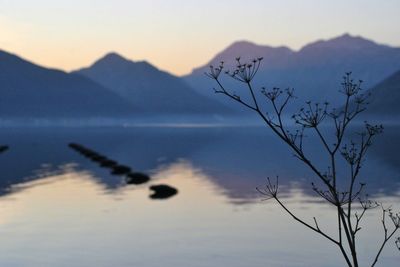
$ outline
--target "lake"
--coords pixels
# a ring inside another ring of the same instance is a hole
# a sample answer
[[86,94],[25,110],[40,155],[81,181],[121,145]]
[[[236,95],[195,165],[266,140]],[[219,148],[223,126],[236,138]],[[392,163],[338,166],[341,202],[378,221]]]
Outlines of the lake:
[[[158,126],[138,127],[4,129],[0,130],[0,144],[8,144],[11,148],[0,155],[1,178],[0,183],[0,265],[10,267],[18,266],[46,267],[63,266],[88,267],[95,266],[188,267],[259,267],[334,267],[345,266],[338,249],[321,237],[292,220],[273,200],[265,201],[255,188],[264,186],[267,177],[279,175],[282,198],[296,214],[311,223],[316,216],[322,229],[334,234],[335,214],[334,208],[322,202],[312,190],[310,184],[315,178],[266,127],[217,127],[208,125]],[[391,126],[379,137],[370,150],[360,179],[367,183],[367,190],[373,198],[400,211],[400,127]],[[112,175],[109,169],[100,167],[67,146],[71,142],[76,142],[151,176],[151,182],[139,185],[126,185],[123,176]],[[359,252],[363,266],[370,262],[382,239],[379,208],[369,212],[360,231]],[[162,200],[150,199],[149,185],[166,184],[178,189],[178,195]],[[400,254],[392,241],[387,246],[377,266],[393,267],[398,266]],[[317,144],[310,141],[306,146],[320,166],[324,166],[324,157]]]

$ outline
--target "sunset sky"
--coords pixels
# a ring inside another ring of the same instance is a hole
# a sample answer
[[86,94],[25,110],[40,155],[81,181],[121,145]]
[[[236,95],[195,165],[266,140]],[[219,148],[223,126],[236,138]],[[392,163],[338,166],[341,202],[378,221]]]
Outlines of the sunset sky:
[[322,0],[179,0],[148,0],[144,1],[126,0],[70,0],[66,1],[44,0],[0,0],[0,49],[17,54],[36,63],[49,67],[59,68],[67,71],[89,65],[107,52],[114,51],[134,60],[147,60],[158,67],[179,75],[189,73],[191,69],[205,63],[218,52],[236,40],[249,40],[259,44],[278,45],[286,45],[294,49],[317,39],[334,37],[348,32],[354,35],[360,35],[378,42],[400,47],[400,0],[338,0],[334,1]]

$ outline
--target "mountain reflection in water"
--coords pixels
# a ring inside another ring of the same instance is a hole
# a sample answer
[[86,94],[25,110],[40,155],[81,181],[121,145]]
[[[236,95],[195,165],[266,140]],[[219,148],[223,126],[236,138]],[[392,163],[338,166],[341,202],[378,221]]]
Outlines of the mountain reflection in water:
[[[279,175],[283,197],[304,218],[318,217],[325,228],[334,231],[332,214],[325,212],[332,208],[321,203],[309,186],[314,179],[312,173],[293,157],[281,143],[264,128],[255,127],[199,128],[137,128],[40,129],[3,129],[0,134],[1,143],[9,145],[11,149],[0,155],[1,176],[0,219],[0,265],[8,266],[156,266],[161,260],[166,267],[187,266],[293,266],[314,267],[321,266],[336,267],[340,255],[326,242],[292,221],[273,202],[262,202],[254,188],[263,184],[267,176]],[[369,192],[384,203],[400,203],[400,162],[396,155],[400,148],[399,134],[400,128],[391,127],[374,143],[362,172],[362,180],[367,183]],[[126,185],[122,177],[112,175],[109,169],[102,168],[68,148],[70,142],[80,143],[138,171],[148,173],[152,178],[149,183],[138,185]],[[367,220],[360,252],[365,259],[376,249],[376,242],[382,234],[368,229],[380,229],[379,220]],[[150,200],[149,185],[165,183],[178,188],[179,194],[165,201]],[[382,258],[381,266],[394,267],[397,263],[395,247],[389,245]],[[310,152],[317,158],[323,158],[316,146],[310,145]],[[378,218],[379,210],[370,212],[370,218]],[[319,250],[317,258],[310,258],[317,246]]]
[[[291,155],[290,151],[263,127],[191,128],[113,128],[63,129],[12,129],[2,130],[0,141],[8,144],[11,149],[0,156],[1,171],[0,192],[7,193],[11,185],[47,176],[47,173],[64,173],[63,165],[74,164],[77,171],[82,170],[91,172],[97,180],[110,190],[124,186],[120,178],[110,174],[108,169],[103,169],[68,149],[67,144],[74,141],[85,145],[125,165],[133,167],[133,171],[140,171],[153,174],[164,167],[184,160],[203,172],[232,200],[246,200],[259,199],[259,195],[254,191],[255,187],[263,185],[265,178],[279,175],[282,188],[288,189],[294,186],[303,190],[306,195],[315,196],[310,187],[310,183],[315,180],[314,175],[300,162]],[[400,161],[397,155],[400,150],[400,128],[392,127],[385,130],[384,136],[379,136],[369,152],[360,180],[366,183],[370,194],[398,195],[400,186]],[[314,159],[323,159],[325,154],[316,149],[317,145],[310,143],[308,147]]]

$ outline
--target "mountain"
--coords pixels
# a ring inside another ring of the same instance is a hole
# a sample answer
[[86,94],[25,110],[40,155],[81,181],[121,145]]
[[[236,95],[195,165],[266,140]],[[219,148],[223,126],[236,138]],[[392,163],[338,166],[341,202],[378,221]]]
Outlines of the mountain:
[[397,71],[386,79],[381,82],[374,87],[369,90],[371,94],[371,99],[370,103],[366,112],[369,114],[384,115],[389,115],[393,114],[397,115],[397,120],[400,116],[400,71]]
[[199,94],[187,85],[183,80],[168,73],[157,69],[146,61],[135,62],[124,58],[116,53],[109,53],[89,67],[81,69],[75,72],[92,80],[100,84],[127,100],[145,113],[152,114],[212,114],[223,113],[228,110],[218,102],[207,98]]
[[192,71],[192,75],[203,75],[210,65],[217,65],[223,60],[225,64],[225,67],[232,68],[236,66],[236,62],[235,60],[238,56],[244,62],[260,57],[264,57],[264,62],[271,62],[271,64],[265,64],[261,67],[266,68],[278,68],[287,65],[290,56],[295,52],[290,49],[283,46],[279,47],[263,46],[255,44],[251,42],[245,41],[238,41],[227,47],[226,49],[219,53],[204,66],[196,68]]
[[[342,97],[338,92],[341,88],[342,77],[345,72],[352,71],[354,79],[364,80],[364,88],[370,88],[400,68],[400,48],[379,44],[361,37],[345,34],[328,40],[322,40],[311,43],[297,51],[293,51],[285,47],[260,46],[249,42],[236,42],[218,54],[204,66],[194,69],[192,73],[183,77],[187,83],[203,95],[227,102],[226,98],[222,96],[216,97],[213,92],[214,83],[203,74],[209,70],[209,65],[218,65],[220,61],[224,61],[228,69],[235,66],[234,59],[239,56],[245,59],[257,57],[265,57],[254,82],[257,88],[264,86],[268,88],[276,87],[285,88],[295,88],[295,93],[298,98],[296,103],[303,103],[308,100],[317,101],[328,101],[338,107],[342,104]],[[241,95],[246,93],[240,86],[244,85],[233,81],[226,74],[223,80],[227,87]]]
[[129,103],[120,97],[110,92],[105,88],[86,78],[76,74],[70,74],[57,70],[44,68],[29,62],[15,55],[0,50],[0,112],[2,119],[7,118],[39,118],[43,119],[60,118],[101,118],[117,116],[123,116],[128,117],[132,116],[137,109],[133,108]]

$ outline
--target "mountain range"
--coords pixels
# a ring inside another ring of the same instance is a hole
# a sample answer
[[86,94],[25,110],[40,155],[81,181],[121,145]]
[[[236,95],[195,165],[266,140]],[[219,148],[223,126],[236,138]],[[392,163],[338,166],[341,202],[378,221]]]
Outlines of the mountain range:
[[217,102],[200,95],[192,89],[181,79],[158,69],[146,62],[132,62],[114,53],[107,55],[88,68],[69,73],[59,70],[44,68],[5,51],[0,51],[0,113],[3,119],[9,120],[18,119],[99,119],[112,119],[116,118],[133,119],[145,115],[174,115],[183,116],[196,114],[201,115],[210,115],[226,113],[228,109]]
[[[264,46],[245,41],[236,42],[219,53],[205,65],[194,69],[191,74],[179,77],[158,69],[146,61],[132,61],[114,53],[109,53],[95,62],[91,66],[68,73],[60,70],[45,68],[23,59],[16,55],[0,50],[0,112],[2,119],[22,118],[27,119],[35,118],[46,119],[60,118],[64,119],[99,118],[136,118],[143,115],[170,116],[205,115],[210,118],[220,115],[237,115],[238,105],[225,97],[214,94],[215,83],[203,74],[209,70],[209,65],[217,65],[224,60],[226,69],[235,69],[235,58],[239,56],[243,62],[256,57],[264,58],[254,82],[255,88],[266,87],[295,88],[295,94],[298,98],[296,103],[303,103],[307,100],[326,100],[335,105],[341,105],[341,96],[338,92],[341,88],[342,75],[351,70],[355,79],[365,80],[364,89],[369,89],[372,95],[369,113],[398,116],[400,111],[397,104],[400,99],[400,48],[379,44],[361,37],[345,34],[335,38],[313,42],[296,51],[284,46],[278,47]],[[226,75],[222,75],[223,83],[231,90],[240,95],[246,94],[241,85]]]
[[112,92],[130,102],[135,107],[140,109],[142,113],[151,114],[201,114],[220,113],[225,111],[225,108],[215,100],[209,99],[198,93],[191,88],[181,79],[166,72],[160,70],[145,61],[135,62],[126,59],[115,53],[109,53],[89,67],[73,72],[82,75],[107,88]]
[[107,89],[85,77],[75,74],[71,74],[57,70],[44,68],[24,60],[17,56],[0,50],[0,113],[3,118],[76,118],[126,116],[131,116],[138,110],[122,98],[114,94]]
[[[215,85],[212,80],[204,78],[204,72],[209,71],[209,65],[218,66],[219,62],[224,61],[226,69],[235,69],[235,57],[241,57],[243,63],[253,58],[264,57],[262,64],[254,81],[256,87],[264,86],[268,88],[278,87],[283,88],[294,88],[299,103],[303,104],[306,101],[327,101],[338,107],[342,104],[341,95],[337,93],[341,88],[342,77],[347,72],[351,71],[355,80],[364,80],[364,89],[370,89],[389,76],[400,69],[400,48],[379,44],[367,39],[360,37],[345,34],[328,40],[322,40],[311,43],[296,51],[283,46],[279,47],[263,46],[244,41],[234,43],[218,54],[203,66],[194,69],[192,73],[183,77],[194,89],[203,94],[226,103],[231,101],[222,96],[215,96],[212,89]],[[223,81],[229,89],[243,96],[247,91],[242,91],[243,84],[239,84],[224,74]]]

